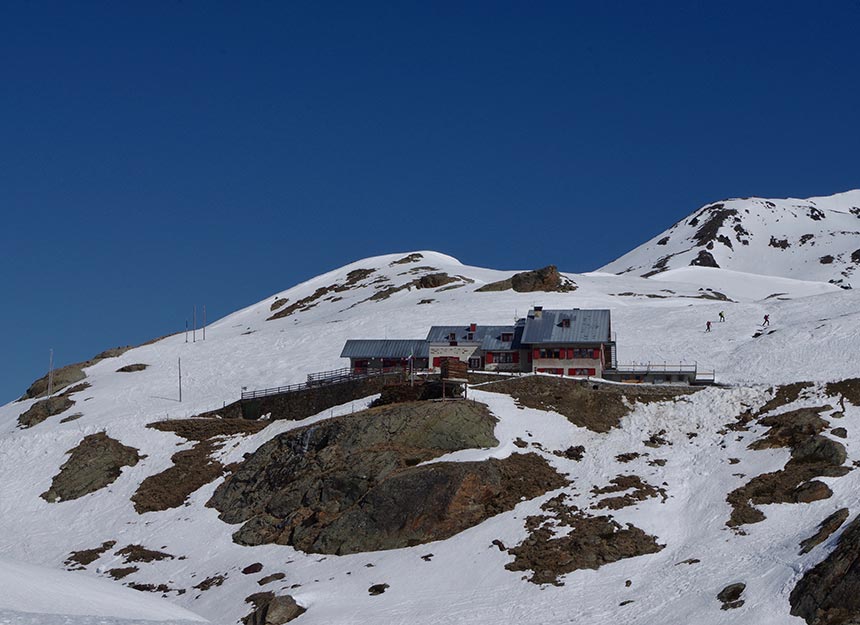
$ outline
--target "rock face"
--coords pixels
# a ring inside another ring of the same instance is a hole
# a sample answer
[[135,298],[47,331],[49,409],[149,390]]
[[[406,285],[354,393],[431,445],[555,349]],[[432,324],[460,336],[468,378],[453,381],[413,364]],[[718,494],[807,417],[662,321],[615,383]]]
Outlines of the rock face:
[[67,410],[73,406],[75,402],[67,396],[60,395],[47,398],[36,402],[26,411],[18,417],[18,422],[21,427],[27,428],[32,427],[44,421],[50,417],[61,413]]
[[836,548],[827,558],[810,570],[806,572],[790,594],[791,615],[802,617],[809,625],[853,625],[860,622],[860,519],[855,518],[845,529]]
[[49,502],[75,499],[96,491],[110,484],[118,478],[123,466],[134,466],[141,458],[136,449],[124,445],[102,432],[85,437],[78,446],[69,451],[70,457],[60,468],[59,472],[53,479],[51,486],[41,497]]
[[[101,352],[91,359],[83,362],[71,364],[54,370],[53,375],[53,390],[56,391],[82,380],[87,376],[82,369],[89,367],[106,358],[117,357],[132,348],[129,346],[112,348]],[[48,387],[48,374],[32,383],[19,401],[46,395]]]
[[722,604],[721,609],[726,610],[738,608],[744,604],[744,600],[740,599],[746,587],[744,583],[739,582],[728,585],[718,593],[717,598]]
[[335,418],[277,436],[254,453],[217,489],[210,503],[227,523],[245,523],[233,536],[237,544],[254,545],[269,543],[288,544],[307,552],[339,554],[398,548],[446,538],[516,505],[522,497],[535,497],[566,482],[537,454],[515,455],[503,460],[417,465],[454,450],[497,445],[493,432],[495,421],[483,405],[465,402],[419,402],[378,407],[353,415]]
[[511,289],[517,292],[568,292],[576,289],[576,285],[568,279],[561,276],[556,266],[550,265],[544,268],[515,274],[511,278],[482,286],[476,290],[482,292],[502,291]]

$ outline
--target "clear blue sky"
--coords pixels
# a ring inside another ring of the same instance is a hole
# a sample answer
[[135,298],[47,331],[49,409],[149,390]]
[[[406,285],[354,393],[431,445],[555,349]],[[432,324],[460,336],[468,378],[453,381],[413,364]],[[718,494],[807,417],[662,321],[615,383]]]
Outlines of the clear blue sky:
[[109,346],[138,343],[181,328],[193,303],[206,303],[212,320],[314,275],[367,255],[425,248],[451,253],[466,263],[503,268],[531,268],[553,263],[568,271],[591,270],[634,247],[704,203],[728,196],[810,196],[860,187],[860,1],[840,2],[570,2],[548,3],[379,2],[6,2],[0,8],[0,400],[13,399],[46,370],[49,347],[61,364],[82,360]]

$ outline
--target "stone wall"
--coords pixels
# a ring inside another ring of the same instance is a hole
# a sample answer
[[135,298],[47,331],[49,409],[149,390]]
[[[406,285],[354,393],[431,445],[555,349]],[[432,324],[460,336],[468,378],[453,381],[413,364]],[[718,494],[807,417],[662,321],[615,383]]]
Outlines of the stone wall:
[[247,419],[257,419],[270,412],[272,420],[282,419],[299,420],[319,413],[330,408],[381,392],[384,386],[401,382],[402,374],[381,375],[329,385],[316,386],[282,395],[277,395],[240,401],[242,416]]

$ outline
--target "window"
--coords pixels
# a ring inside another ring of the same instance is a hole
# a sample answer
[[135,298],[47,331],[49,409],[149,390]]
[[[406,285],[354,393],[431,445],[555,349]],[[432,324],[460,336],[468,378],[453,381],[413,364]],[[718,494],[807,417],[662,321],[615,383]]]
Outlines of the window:
[[451,341],[456,341],[456,333],[454,332],[452,332],[448,334],[448,340]]
[[488,358],[488,362],[504,363],[507,364],[515,362],[514,359],[514,354],[510,352],[496,352],[487,354],[492,358]]
[[501,336],[501,342],[512,342],[513,340],[513,333],[502,333]]
[[472,332],[468,332],[466,337],[468,341],[473,341],[474,339],[474,335]]
[[564,328],[569,328],[570,326],[570,319],[568,318],[563,318],[561,321],[561,327]]
[[596,375],[596,369],[592,368],[568,368],[568,375],[575,376],[592,376]]

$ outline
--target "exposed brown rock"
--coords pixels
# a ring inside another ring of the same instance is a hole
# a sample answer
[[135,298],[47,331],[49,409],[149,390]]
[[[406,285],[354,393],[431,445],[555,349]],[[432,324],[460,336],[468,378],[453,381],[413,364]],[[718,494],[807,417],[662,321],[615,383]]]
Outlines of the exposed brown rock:
[[115,555],[122,556],[126,563],[146,563],[168,559],[172,559],[176,556],[167,553],[149,549],[137,544],[131,544],[115,552]]
[[573,282],[559,273],[557,267],[552,265],[540,269],[518,273],[507,279],[485,285],[475,290],[479,292],[489,292],[511,290],[518,292],[570,292],[577,288]]
[[599,432],[607,432],[618,425],[621,419],[631,411],[629,404],[635,402],[648,403],[658,401],[667,401],[700,390],[683,387],[631,387],[619,385],[601,384],[595,389],[593,384],[585,384],[581,381],[547,376],[523,376],[490,383],[482,386],[480,390],[508,394],[520,404],[529,408],[559,412],[575,425]]
[[384,593],[390,586],[386,583],[379,583],[381,584],[376,584],[369,587],[368,590],[369,595],[376,596]]
[[[505,568],[516,571],[532,571],[529,581],[538,584],[564,585],[559,578],[563,575],[579,569],[597,569],[603,565],[623,559],[660,551],[664,546],[657,543],[656,539],[631,524],[623,527],[609,516],[588,516],[565,502],[565,495],[559,495],[544,503],[541,509],[549,514],[531,516],[526,519],[525,527],[531,535],[519,545],[507,551],[516,557]],[[558,526],[571,528],[566,535],[556,537],[554,529]]]
[[373,269],[367,269],[362,268],[353,270],[348,273],[344,282],[339,284],[337,283],[327,286],[318,288],[313,294],[296,301],[289,305],[281,307],[272,315],[266,320],[273,320],[286,317],[296,312],[302,312],[310,309],[316,306],[326,296],[332,293],[339,293],[350,290],[360,282],[368,277],[377,270]]
[[263,568],[262,563],[256,562],[243,568],[241,572],[246,575],[253,574],[260,572]]
[[277,436],[251,455],[216,491],[210,503],[220,511],[223,521],[245,524],[234,535],[235,542],[252,545],[270,543],[288,544],[307,552],[344,554],[403,547],[446,538],[516,505],[522,497],[530,498],[566,483],[542,458],[533,454],[516,454],[503,460],[416,465],[452,450],[497,445],[493,433],[495,421],[483,405],[470,402],[420,402],[385,406],[328,420]]
[[107,571],[107,574],[115,580],[119,580],[124,578],[131,574],[136,573],[139,569],[135,566],[126,567],[114,568]]
[[63,500],[73,500],[112,484],[120,475],[124,466],[135,466],[141,457],[136,449],[122,444],[118,441],[107,436],[103,431],[86,437],[74,448],[68,451],[69,457],[54,477],[51,486],[41,497],[51,503]]
[[816,546],[828,539],[847,519],[849,515],[849,509],[843,508],[830,515],[820,524],[816,533],[804,540],[800,543],[801,549],[799,553],[801,555],[808,553]]
[[270,592],[256,593],[245,599],[254,605],[254,610],[248,615],[242,619],[243,625],[283,625],[295,619],[305,612],[306,608],[299,605],[291,595],[276,596]]
[[142,371],[146,369],[150,365],[142,363],[137,363],[131,364],[118,368],[116,372],[121,372],[126,373]]
[[839,443],[819,434],[828,424],[817,415],[825,408],[802,408],[796,410],[763,418],[759,422],[770,427],[766,435],[749,446],[753,449],[763,449],[777,447],[787,447],[791,449],[791,458],[783,469],[757,476],[741,487],[728,494],[727,499],[733,509],[727,525],[733,527],[762,521],[766,516],[754,506],[776,503],[807,503],[830,497],[832,493],[827,484],[813,479],[817,477],[839,477],[850,471],[849,467],[842,466],[847,456],[844,447]]
[[844,530],[835,549],[820,563],[805,573],[790,594],[791,615],[802,617],[809,625],[854,625],[860,621],[860,519],[855,518]]
[[273,312],[279,308],[283,306],[289,301],[288,298],[276,298],[270,306],[270,311]]
[[419,253],[413,253],[408,255],[397,260],[391,262],[390,266],[413,263],[423,259],[423,255]]
[[44,421],[50,417],[61,413],[72,407],[75,403],[69,396],[59,395],[37,401],[27,410],[18,417],[18,423],[21,428],[30,428]]
[[216,440],[216,437],[255,433],[267,426],[269,422],[253,421],[242,419],[193,418],[152,423],[146,427],[172,433],[197,443],[190,449],[181,451],[172,456],[173,465],[164,471],[145,478],[131,498],[138,513],[170,509],[182,505],[193,492],[222,475],[225,469],[221,463],[211,458],[211,454],[223,446],[223,441]]
[[98,559],[101,555],[114,546],[116,542],[111,540],[103,543],[99,547],[71,552],[65,561],[65,564],[74,568],[82,568]]
[[274,573],[266,576],[258,580],[258,585],[262,586],[268,584],[272,582],[281,580],[285,577],[285,573],[279,572],[278,573]]
[[[106,358],[117,357],[129,350],[132,346],[126,346],[105,350],[89,360],[83,362],[75,363],[58,368],[53,371],[53,391],[56,392],[70,385],[83,380],[86,376],[83,369],[89,367]],[[19,401],[43,396],[47,394],[48,386],[48,376],[47,374],[32,383]]]
[[665,489],[661,487],[656,487],[643,481],[638,475],[620,475],[610,480],[610,485],[600,488],[594,487],[591,492],[596,495],[625,492],[623,495],[601,499],[594,507],[600,509],[606,508],[615,510],[635,504],[650,498],[660,496],[663,502],[668,498]]
[[745,603],[740,598],[746,587],[745,583],[734,583],[723,588],[717,596],[717,599],[722,602],[721,610],[735,609],[742,606]]
[[217,575],[206,578],[198,584],[194,586],[194,588],[202,591],[206,591],[214,587],[221,586],[226,579],[226,575]]

